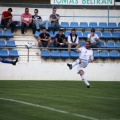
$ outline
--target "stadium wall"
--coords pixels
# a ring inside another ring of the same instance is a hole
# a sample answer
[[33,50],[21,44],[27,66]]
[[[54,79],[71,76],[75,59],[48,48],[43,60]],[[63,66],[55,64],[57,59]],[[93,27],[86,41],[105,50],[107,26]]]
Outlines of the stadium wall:
[[[60,17],[60,22],[88,22],[88,23],[91,22],[108,22],[108,9],[94,9],[96,10],[92,9],[59,9],[58,8],[57,13],[60,14],[61,18]],[[109,11],[109,22],[116,22],[116,23],[120,22],[120,14],[119,10],[113,10],[113,9]],[[13,16],[13,20],[17,20],[20,21],[21,19],[21,14],[24,13],[24,9],[26,8],[20,7],[12,7],[13,9],[13,13],[12,11]],[[43,20],[49,20],[49,17],[52,12],[52,8],[38,8],[39,10],[39,15],[41,15]],[[8,9],[8,7],[0,7],[0,10],[1,12],[4,11]],[[33,14],[34,14],[34,9],[36,8],[29,8],[30,13]],[[0,17],[1,15],[1,14],[0,12]]]
[[[71,70],[67,67],[66,62],[62,63],[46,62],[43,63],[39,62],[33,62],[27,63],[23,62],[19,62],[16,66],[12,66],[14,65],[0,63],[0,80],[79,80],[77,81],[81,80],[81,78],[77,73],[77,67],[76,67]],[[85,67],[85,71],[87,79],[91,81],[120,81],[120,63],[116,63],[112,62],[110,63],[90,63],[86,69]]]

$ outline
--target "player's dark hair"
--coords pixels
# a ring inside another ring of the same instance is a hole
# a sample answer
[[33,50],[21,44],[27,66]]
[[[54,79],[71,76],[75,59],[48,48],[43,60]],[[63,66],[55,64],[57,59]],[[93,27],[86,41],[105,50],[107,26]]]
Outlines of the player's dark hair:
[[95,32],[95,29],[93,28],[92,27],[91,32]]
[[62,28],[61,30],[60,28],[59,32],[63,32]]
[[88,42],[91,46],[91,43],[88,39],[86,42]]
[[38,9],[34,9],[35,12],[36,10],[38,14]]
[[54,7],[53,10],[58,8]]
[[47,29],[44,27],[42,27],[42,30]]
[[74,28],[70,31],[76,31],[76,29]]
[[25,8],[25,12],[27,10],[29,10],[29,8]]
[[7,10],[12,12],[12,8],[7,8],[9,9]]

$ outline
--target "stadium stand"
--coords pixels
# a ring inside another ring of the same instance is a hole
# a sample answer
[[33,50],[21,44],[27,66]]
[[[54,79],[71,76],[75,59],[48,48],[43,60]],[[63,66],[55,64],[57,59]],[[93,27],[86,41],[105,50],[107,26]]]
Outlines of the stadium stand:
[[18,58],[19,57],[18,52],[17,50],[10,50],[9,53],[9,57],[14,58]]
[[98,27],[97,22],[90,22],[89,24],[89,28],[93,28],[98,29]]
[[109,48],[115,48],[115,43],[113,41],[109,41],[107,42],[106,43],[106,47]]
[[6,44],[4,40],[0,40],[0,47],[6,47]]
[[68,51],[63,50],[62,52],[61,50],[60,57],[63,59],[69,59],[70,58],[69,53]]
[[9,57],[8,51],[6,50],[0,50],[0,57],[4,57],[5,58]]
[[71,22],[70,24],[70,28],[75,28],[76,29],[80,28],[78,24],[78,22]]
[[107,50],[104,50],[100,52],[100,58],[105,59],[110,58],[109,53]]
[[6,47],[16,47],[15,41],[11,40],[8,40],[6,43]]
[[117,52],[119,51],[113,50],[111,51],[110,52],[109,56],[110,54],[110,58],[115,59],[119,59],[120,57],[119,53]]

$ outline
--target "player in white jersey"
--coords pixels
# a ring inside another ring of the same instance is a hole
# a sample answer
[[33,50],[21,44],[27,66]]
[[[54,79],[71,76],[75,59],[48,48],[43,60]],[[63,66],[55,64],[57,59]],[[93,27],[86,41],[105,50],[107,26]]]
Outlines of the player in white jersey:
[[93,61],[94,60],[93,55],[93,51],[90,47],[91,45],[90,41],[86,41],[85,47],[81,47],[76,50],[76,52],[80,53],[79,54],[79,58],[76,60],[71,64],[67,63],[67,67],[68,65],[69,69],[71,69],[75,66],[78,65],[78,75],[79,73],[81,77],[84,82],[87,86],[87,88],[90,88],[90,84],[89,83],[85,77],[85,75],[84,68],[87,67],[88,63]]

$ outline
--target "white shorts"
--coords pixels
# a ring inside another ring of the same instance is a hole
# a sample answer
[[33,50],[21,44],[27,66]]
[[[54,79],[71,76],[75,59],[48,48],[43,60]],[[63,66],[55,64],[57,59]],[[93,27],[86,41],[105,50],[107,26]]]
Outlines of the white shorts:
[[85,60],[81,60],[81,62],[78,66],[77,72],[79,75],[79,71],[82,70],[84,71],[84,68],[87,67],[88,63],[89,62]]

